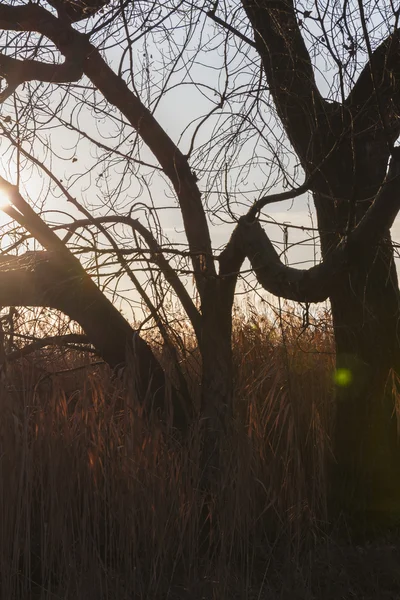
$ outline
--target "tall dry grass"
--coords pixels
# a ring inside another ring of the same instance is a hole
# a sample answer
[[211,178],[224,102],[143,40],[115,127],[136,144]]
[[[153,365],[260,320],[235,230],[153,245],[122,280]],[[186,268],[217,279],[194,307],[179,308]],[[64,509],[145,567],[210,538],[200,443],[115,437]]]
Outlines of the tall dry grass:
[[[313,540],[320,539],[326,514],[325,469],[332,415],[333,344],[329,326],[322,320],[303,330],[295,314],[288,312],[274,320],[254,314],[236,314],[233,345],[235,354],[235,418],[224,441],[223,459],[216,490],[206,497],[201,490],[200,439],[195,426],[188,441],[182,442],[173,431],[164,432],[158,422],[146,423],[138,411],[128,378],[125,384],[112,379],[106,367],[98,366],[51,375],[47,372],[78,367],[85,360],[79,355],[39,354],[12,366],[0,382],[0,598],[87,599],[180,598],[313,598],[307,577],[298,565],[303,564]],[[198,387],[196,350],[188,347],[185,369],[193,391]],[[208,544],[201,543],[204,514],[208,514]]]

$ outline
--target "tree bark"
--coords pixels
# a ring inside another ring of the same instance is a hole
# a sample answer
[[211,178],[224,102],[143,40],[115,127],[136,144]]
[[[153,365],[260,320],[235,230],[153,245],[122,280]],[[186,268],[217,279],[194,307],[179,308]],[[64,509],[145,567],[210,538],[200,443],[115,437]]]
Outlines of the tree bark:
[[[339,277],[330,295],[337,357],[336,386],[336,415],[333,444],[335,461],[332,466],[330,501],[332,514],[343,511],[356,528],[373,528],[400,520],[400,457],[394,399],[388,386],[390,371],[399,367],[399,328],[400,300],[397,276],[389,230],[378,244],[363,245],[361,249],[350,249],[348,260],[350,267],[348,272]],[[324,164],[314,190],[314,199],[317,212],[323,260],[327,260],[341,235],[335,232],[350,232],[362,219],[382,185],[385,178],[389,156],[389,149],[377,116],[371,123],[369,114],[360,112],[348,116],[341,110],[330,121],[330,130],[336,139],[336,147]],[[315,162],[328,155],[328,148],[333,146],[333,139],[326,148],[327,135],[317,130],[314,140]],[[354,123],[352,131],[346,122],[349,117]]]
[[331,505],[334,514],[340,509],[351,516],[357,526],[370,527],[400,522],[400,457],[395,406],[389,379],[391,370],[399,367],[398,329],[399,313],[398,284],[392,261],[392,254],[387,247],[385,253],[382,249],[377,257],[368,263],[360,260],[351,274],[339,284],[331,299],[337,356],[336,387],[336,418],[334,436],[335,462],[332,467],[331,496]]
[[232,330],[232,305],[220,302],[220,298],[210,298],[207,306],[203,305],[203,323],[200,344],[200,349],[202,357],[202,417],[211,423],[208,428],[218,431],[224,431],[227,420],[233,417],[233,386],[232,381],[233,377],[231,340]]
[[[335,336],[337,360],[336,383],[336,417],[334,435],[334,448],[335,462],[332,467],[331,494],[331,507],[334,515],[340,509],[352,518],[357,527],[382,525],[400,517],[400,459],[395,406],[388,380],[391,370],[399,368],[399,296],[398,283],[390,237],[389,232],[378,247],[373,245],[368,252],[353,253],[349,260],[351,267],[347,274],[339,277],[330,298]],[[337,230],[344,225],[342,220],[332,218],[331,222]],[[323,248],[324,258],[329,252],[329,246]],[[371,163],[369,173],[374,168]]]
[[[298,25],[293,0],[241,0],[253,27],[256,44],[279,116],[308,178],[312,176],[312,190],[317,213],[323,259],[327,260],[344,235],[348,234],[364,216],[384,180],[392,147],[399,134],[399,29],[374,51],[370,64],[366,65],[348,98],[341,103],[324,101],[316,85],[312,64]],[[337,352],[337,410],[334,437],[335,464],[332,470],[331,491],[331,505],[360,521],[377,524],[392,519],[400,520],[399,452],[397,438],[394,399],[387,389],[387,380],[391,370],[399,367],[398,323],[400,310],[398,285],[390,237],[388,232],[379,246],[371,244],[370,250],[359,253],[355,250],[349,260],[352,267],[339,280],[330,296]],[[373,83],[373,74],[379,86],[378,91]]]
[[234,411],[233,357],[232,348],[232,312],[237,275],[244,260],[245,255],[242,248],[233,244],[228,246],[219,258],[219,275],[215,278],[210,278],[207,285],[201,306],[202,318],[202,327],[199,342],[199,346],[202,358],[202,377],[201,414],[204,434],[203,443],[204,486],[210,489],[219,470],[222,442],[233,417]]

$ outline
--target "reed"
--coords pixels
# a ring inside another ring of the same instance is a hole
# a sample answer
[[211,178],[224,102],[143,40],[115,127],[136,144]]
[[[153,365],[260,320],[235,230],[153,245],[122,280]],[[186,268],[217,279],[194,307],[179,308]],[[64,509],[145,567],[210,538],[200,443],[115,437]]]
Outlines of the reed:
[[[330,449],[334,352],[328,315],[322,316],[304,330],[294,311],[281,312],[276,321],[250,310],[236,313],[234,328],[235,372],[235,418],[229,427],[222,451],[224,458],[213,495],[205,497],[201,489],[200,441],[196,426],[185,443],[157,422],[144,422],[128,382],[116,381],[104,365],[81,367],[89,360],[76,352],[42,351],[11,366],[0,383],[0,598],[86,599],[225,598],[313,598],[315,589],[323,589],[327,566],[334,564],[331,545],[326,543],[326,459]],[[190,331],[184,331],[184,371],[192,390],[198,389],[198,356]],[[205,547],[199,543],[206,513],[211,542]],[[314,578],[311,565],[323,564]],[[337,587],[339,567],[332,576]]]

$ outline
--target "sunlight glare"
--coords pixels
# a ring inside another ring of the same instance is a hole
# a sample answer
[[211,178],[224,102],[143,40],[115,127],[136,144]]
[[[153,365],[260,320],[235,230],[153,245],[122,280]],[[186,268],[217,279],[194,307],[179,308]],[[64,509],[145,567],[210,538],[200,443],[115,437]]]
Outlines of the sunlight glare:
[[0,188],[0,210],[4,210],[3,209],[8,207],[11,205],[10,200],[8,193],[4,190]]

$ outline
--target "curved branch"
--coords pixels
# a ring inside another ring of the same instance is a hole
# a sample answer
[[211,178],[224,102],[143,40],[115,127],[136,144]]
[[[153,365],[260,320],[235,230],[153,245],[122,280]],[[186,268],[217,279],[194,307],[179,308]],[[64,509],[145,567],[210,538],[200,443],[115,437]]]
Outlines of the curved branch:
[[78,64],[71,61],[66,61],[62,64],[53,64],[32,60],[19,60],[0,53],[0,77],[3,77],[7,82],[7,87],[4,91],[0,93],[0,102],[4,102],[20,85],[26,82],[35,80],[52,83],[68,83],[73,81],[77,81],[83,76],[83,70]]
[[150,231],[137,219],[128,216],[110,215],[102,217],[96,217],[89,219],[85,219],[77,220],[67,226],[68,230],[72,231],[82,227],[86,227],[92,225],[104,224],[109,223],[113,224],[117,223],[127,225],[142,236],[151,252],[151,259],[158,265],[166,280],[172,287],[181,303],[192,324],[198,339],[200,339],[201,327],[201,316],[184,285],[176,272],[165,257],[162,249]]
[[[42,251],[38,252],[28,252],[20,257],[10,256],[0,256],[0,306],[30,306],[47,307],[59,310],[71,317],[81,325],[89,339],[104,359],[112,368],[124,363],[127,349],[131,344],[135,332],[109,300],[104,296],[77,261],[74,266],[67,263],[57,252]],[[110,330],[111,321],[113,325]]]
[[255,201],[251,208],[249,210],[246,216],[248,221],[256,218],[259,213],[265,206],[290,199],[294,199],[307,192],[310,188],[312,180],[312,177],[310,176],[301,185],[296,188],[291,189],[284,192],[274,193],[262,197]]
[[[134,350],[134,359],[137,364],[138,377],[140,390],[138,395],[143,401],[148,395],[150,389],[154,398],[151,402],[164,411],[164,401],[161,397],[165,389],[165,380],[163,371],[147,343],[138,336],[121,314],[96,286],[79,261],[59,238],[35,212],[19,193],[18,188],[0,176],[0,185],[6,191],[10,204],[2,209],[29,231],[48,252],[33,254],[36,258],[40,255],[45,258],[34,271],[40,275],[43,265],[47,265],[56,290],[63,289],[62,296],[57,295],[56,299],[63,304],[45,304],[50,301],[55,290],[49,289],[50,283],[46,271],[43,290],[50,294],[50,298],[40,296],[39,306],[52,306],[69,315],[80,324],[101,356],[113,367],[124,364],[127,358],[127,352]],[[182,393],[185,398],[184,414],[180,411],[179,421],[188,423],[190,408],[187,404],[190,398],[183,388],[186,383],[182,376],[181,381]],[[125,260],[114,241],[102,227],[100,220],[97,224],[110,241],[118,257],[126,264]],[[179,415],[180,402],[174,414]],[[95,218],[88,218],[88,222],[93,224]],[[137,288],[140,293],[140,285],[137,281]],[[36,280],[30,285],[33,289]],[[136,223],[132,219],[131,227]],[[71,286],[66,288],[66,281]],[[149,240],[152,236],[146,233]],[[152,306],[150,299],[147,304]],[[136,277],[132,275],[135,284]]]
[[[165,416],[166,410],[166,382],[164,373],[150,347],[130,325],[116,308],[104,295],[90,278],[78,261],[74,267],[69,263],[63,264],[63,259],[56,252],[41,251],[43,252],[28,252],[20,257],[0,255],[0,306],[27,306],[47,307],[59,310],[79,323],[96,352],[113,368],[120,367],[130,362],[133,366],[136,399],[146,407],[146,412],[158,411]],[[193,407],[184,403],[173,391],[174,424],[183,429],[188,424]]]
[[249,259],[259,282],[265,290],[277,296],[300,302],[320,302],[326,300],[332,293],[337,283],[337,278],[356,266],[363,257],[373,257],[376,246],[388,233],[400,208],[400,148],[396,148],[393,152],[388,174],[385,182],[375,200],[360,222],[347,238],[343,238],[340,243],[323,262],[307,270],[296,269],[283,264],[276,250],[258,221],[249,221],[248,216],[241,218],[226,248],[220,258],[227,263],[240,268],[245,256]]

